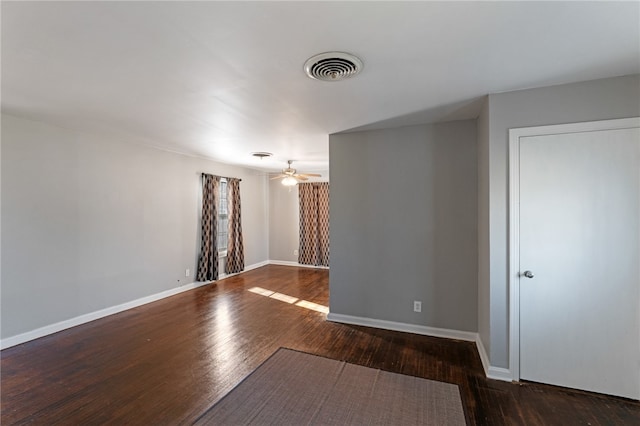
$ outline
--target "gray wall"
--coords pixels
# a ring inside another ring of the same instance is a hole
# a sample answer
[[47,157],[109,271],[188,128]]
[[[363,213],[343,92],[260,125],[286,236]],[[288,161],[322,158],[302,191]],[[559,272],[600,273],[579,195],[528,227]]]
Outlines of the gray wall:
[[[513,128],[640,116],[640,75],[622,77],[489,95],[489,184],[488,198],[490,217],[489,223],[481,222],[480,235],[486,234],[488,228],[490,255],[488,268],[490,272],[490,313],[483,309],[479,324],[485,323],[489,313],[490,329],[489,355],[492,366],[508,368],[509,314],[508,271],[508,129]],[[486,203],[487,194],[483,191],[482,195]],[[487,290],[482,287],[481,294]]]
[[[330,311],[334,313],[465,331],[477,331],[477,177],[476,121],[472,120],[430,125],[330,135],[331,221]],[[413,313],[413,300],[422,300],[422,313]]]
[[[127,143],[78,134],[34,121],[2,115],[1,173],[2,267],[1,335],[3,339],[47,325],[154,294],[194,281],[199,239],[200,172],[241,178],[242,212],[246,266],[268,260],[268,183],[266,178],[249,170]],[[185,268],[190,268],[193,276],[185,277]]]
[[294,250],[297,250],[299,246],[299,214],[298,191],[297,186],[291,187],[286,187],[281,184],[280,180],[271,180],[269,187],[269,252],[270,260],[293,262],[298,262],[298,256],[294,255]]

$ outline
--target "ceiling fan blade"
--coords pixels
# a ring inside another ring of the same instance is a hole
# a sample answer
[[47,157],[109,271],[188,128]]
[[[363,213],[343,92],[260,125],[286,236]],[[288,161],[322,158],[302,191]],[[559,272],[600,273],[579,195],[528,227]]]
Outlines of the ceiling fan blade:
[[280,174],[282,175],[278,175],[270,178],[270,180],[278,179],[286,177],[288,175]]
[[322,175],[321,174],[309,173],[302,173],[304,174],[299,174],[300,176],[311,177],[322,177]]
[[302,175],[294,175],[294,176],[297,180],[304,181],[308,180],[308,178],[306,176]]

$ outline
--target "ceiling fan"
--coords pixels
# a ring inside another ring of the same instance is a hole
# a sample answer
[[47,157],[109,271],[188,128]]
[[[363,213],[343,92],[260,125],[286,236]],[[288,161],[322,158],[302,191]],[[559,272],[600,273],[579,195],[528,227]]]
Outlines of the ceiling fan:
[[271,178],[271,180],[278,179],[282,179],[282,184],[286,186],[293,186],[300,182],[307,181],[309,177],[321,177],[321,174],[305,173],[297,173],[297,171],[291,167],[293,161],[288,159],[288,168],[282,169],[282,173],[278,175]]

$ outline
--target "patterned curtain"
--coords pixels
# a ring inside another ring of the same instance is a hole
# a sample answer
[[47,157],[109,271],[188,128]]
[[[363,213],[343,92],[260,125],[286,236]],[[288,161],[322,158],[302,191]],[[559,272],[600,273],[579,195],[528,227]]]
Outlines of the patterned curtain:
[[196,277],[197,281],[214,281],[218,279],[218,260],[217,237],[217,216],[218,194],[220,179],[219,177],[203,173],[202,219],[201,246],[197,275]]
[[305,264],[317,266],[329,266],[329,183],[324,182],[322,183],[302,183],[298,184],[300,217],[300,242],[298,263]]
[[228,274],[241,272],[244,268],[244,253],[241,220],[240,183],[240,179],[231,178],[227,178],[227,184],[228,194],[227,198],[229,205],[228,238],[225,272]]

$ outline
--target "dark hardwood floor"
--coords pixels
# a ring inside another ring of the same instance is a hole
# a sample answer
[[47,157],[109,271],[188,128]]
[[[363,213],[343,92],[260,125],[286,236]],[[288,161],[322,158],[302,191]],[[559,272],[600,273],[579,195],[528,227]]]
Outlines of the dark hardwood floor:
[[379,369],[459,384],[468,424],[482,425],[640,425],[640,402],[531,383],[515,384],[486,379],[474,343],[443,339],[328,322],[320,312],[250,291],[257,287],[328,307],[328,271],[271,265],[220,281],[215,285],[209,285],[2,351],[1,356],[1,420],[2,425],[21,424],[65,425],[122,424],[158,425],[190,424],[281,346]]

